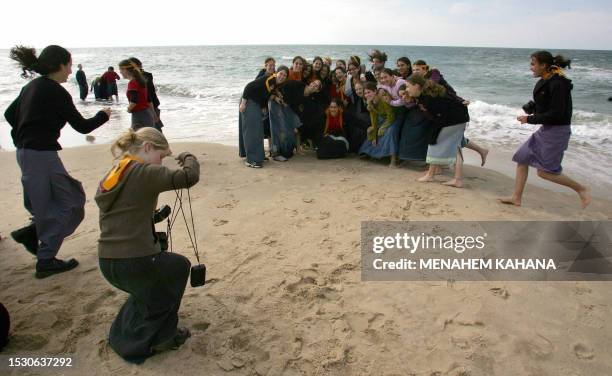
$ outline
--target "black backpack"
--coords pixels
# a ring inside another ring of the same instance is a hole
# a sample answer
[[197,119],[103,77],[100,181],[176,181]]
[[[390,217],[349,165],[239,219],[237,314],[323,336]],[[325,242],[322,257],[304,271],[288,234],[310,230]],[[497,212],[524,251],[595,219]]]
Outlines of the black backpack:
[[326,136],[322,138],[318,146],[317,151],[317,159],[323,159],[344,158],[346,155],[349,148],[349,144],[345,137],[339,136],[326,135]]

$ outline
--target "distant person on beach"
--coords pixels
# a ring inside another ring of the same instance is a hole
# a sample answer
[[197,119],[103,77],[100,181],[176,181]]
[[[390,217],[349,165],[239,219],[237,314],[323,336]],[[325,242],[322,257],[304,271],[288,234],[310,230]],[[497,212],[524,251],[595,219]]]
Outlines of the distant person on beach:
[[429,143],[429,134],[431,130],[430,121],[426,115],[417,105],[413,97],[411,97],[406,89],[406,83],[399,87],[398,95],[402,97],[405,108],[404,120],[400,130],[400,136],[398,150],[398,160],[410,162],[425,162],[426,160]]
[[354,84],[354,92],[348,107],[344,112],[347,137],[349,144],[349,152],[353,153],[357,153],[359,149],[366,139],[367,134],[367,130],[371,125],[371,121],[369,112],[367,109],[367,103],[364,97],[363,83],[359,81]]
[[312,73],[307,83],[310,83],[316,80],[320,80],[321,78],[320,76],[321,70],[323,66],[324,65],[323,60],[320,56],[316,56],[313,58],[312,67]]
[[276,68],[275,66],[276,62],[274,58],[270,57],[267,57],[264,62],[264,68],[261,69],[258,73],[256,77],[256,79],[260,78],[264,76],[269,76],[275,73]]
[[341,66],[335,68],[334,73],[335,80],[334,84],[330,88],[330,100],[335,98],[339,100],[343,107],[347,107],[349,100],[345,93],[345,88],[347,79],[346,70]]
[[159,109],[160,103],[159,99],[157,95],[157,90],[154,83],[153,78],[153,74],[143,69],[142,63],[139,59],[131,56],[128,60],[129,60],[136,64],[141,71],[145,78],[147,91],[147,96],[148,102],[152,105],[154,112],[155,128],[161,132],[164,125],[160,118],[161,110]]
[[292,65],[290,69],[289,70],[289,74],[288,79],[291,80],[296,80],[300,81],[303,79],[302,74],[303,69],[306,64],[306,63],[305,59],[300,56],[295,56],[292,61]]
[[268,101],[274,89],[280,84],[286,80],[288,74],[286,70],[280,69],[278,72],[268,77],[262,77],[247,84],[244,88],[239,107],[239,156],[246,159],[244,162],[247,167],[256,168],[262,168],[265,155],[263,141],[264,137],[263,128],[263,117],[268,111]]
[[93,91],[94,95],[96,101],[103,100],[107,100],[108,98],[106,94],[106,85],[104,81],[101,76],[97,76],[92,82],[90,91]]
[[573,87],[572,81],[566,77],[562,68],[570,67],[570,61],[559,55],[554,57],[547,51],[536,51],[531,56],[531,69],[534,77],[540,78],[533,91],[533,100],[522,107],[527,115],[518,116],[517,120],[522,124],[541,124],[540,128],[521,146],[513,156],[513,160],[517,165],[514,193],[511,197],[500,198],[499,201],[505,204],[520,206],[530,166],[537,169],[537,175],[544,179],[573,189],[579,196],[582,208],[586,208],[591,202],[590,188],[579,183],[562,173],[561,163],[571,135],[572,102],[571,91]]
[[399,96],[399,90],[400,86],[405,85],[406,81],[402,78],[398,78],[390,68],[384,68],[380,75],[380,82],[377,86],[380,90],[381,88],[388,92],[391,97],[391,101],[389,103],[391,106],[401,108],[403,109],[404,105],[403,99]]
[[106,84],[107,96],[112,100],[114,95],[117,102],[118,102],[118,91],[116,81],[120,79],[120,76],[114,71],[114,67],[109,66],[107,71],[102,75],[102,79],[104,80]]
[[190,263],[187,258],[175,252],[162,251],[153,226],[153,216],[160,193],[194,186],[199,181],[200,167],[196,157],[188,152],[183,152],[176,158],[181,168],[170,169],[162,165],[162,160],[171,154],[168,143],[162,133],[151,127],[145,127],[136,131],[130,130],[118,138],[111,147],[111,152],[119,161],[102,180],[98,187],[95,199],[100,211],[98,251],[100,270],[108,282],[129,295],[112,324],[108,338],[110,347],[125,360],[135,363],[142,363],[149,357],[161,352],[178,348],[191,336],[188,328],[178,327],[178,312],[190,272]]
[[70,176],[59,159],[58,150],[62,149],[58,141],[61,130],[67,122],[77,131],[84,134],[89,133],[108,121],[111,113],[110,108],[105,108],[97,113],[93,118],[85,119],[76,109],[71,96],[62,86],[72,72],[71,53],[58,45],[50,45],[43,49],[37,58],[35,48],[18,46],[11,49],[10,58],[18,62],[23,71],[22,77],[30,77],[34,72],[41,75],[24,86],[19,95],[7,109],[4,115],[12,129],[11,134],[16,150],[17,161],[21,170],[25,209],[33,216],[31,224],[12,233],[14,240],[22,244],[37,257],[35,278],[43,278],[75,268],[79,264],[74,258],[67,261],[56,258],[64,239],[74,232],[84,217],[85,194],[81,183]]
[[155,114],[151,103],[148,98],[148,94],[146,82],[146,78],[137,64],[127,58],[119,63],[120,72],[125,79],[129,80],[126,94],[129,102],[127,110],[131,115],[131,125],[132,129],[137,130],[143,127],[156,127]]
[[89,90],[87,80],[85,73],[81,64],[78,64],[78,70],[76,74],[76,80],[78,84],[80,92],[80,98],[81,100],[85,100],[88,94]]
[[312,65],[307,63],[306,63],[303,68],[302,75],[302,81],[306,83],[308,83],[313,72]]
[[359,150],[359,155],[379,159],[386,157],[390,157],[390,167],[396,166],[396,161],[398,141],[399,123],[394,109],[388,102],[384,100],[383,96],[386,91],[382,89],[378,91],[375,83],[369,81],[364,84],[364,96],[367,102],[368,110],[370,114],[371,124],[367,131],[367,138]]
[[461,152],[461,143],[466,125],[470,121],[467,107],[453,96],[448,94],[443,86],[421,76],[413,74],[406,82],[406,90],[430,121],[429,143],[426,160],[429,165],[429,169],[425,175],[417,180],[421,182],[435,182],[434,177],[438,170],[437,166],[455,165],[454,177],[442,184],[458,188],[463,187],[463,176],[462,172],[463,158]]

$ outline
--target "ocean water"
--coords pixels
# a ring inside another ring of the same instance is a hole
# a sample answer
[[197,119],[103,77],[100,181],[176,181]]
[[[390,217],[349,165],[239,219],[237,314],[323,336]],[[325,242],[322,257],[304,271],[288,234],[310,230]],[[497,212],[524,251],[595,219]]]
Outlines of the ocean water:
[[[515,150],[538,126],[520,125],[514,118],[522,113],[521,106],[531,98],[536,79],[531,76],[529,65],[531,49],[401,46],[284,46],[222,46],[71,49],[75,71],[78,63],[83,65],[89,82],[104,72],[109,65],[117,66],[119,60],[135,55],[142,61],[145,69],[153,73],[161,102],[162,116],[165,125],[164,132],[171,141],[203,141],[237,145],[237,106],[244,86],[254,78],[267,56],[273,56],[279,64],[290,65],[293,56],[300,55],[310,60],[314,56],[328,56],[335,60],[357,55],[367,64],[367,53],[373,48],[379,48],[387,53],[389,58],[388,66],[394,67],[396,58],[407,55],[411,60],[424,59],[432,67],[438,68],[459,95],[473,102],[469,108],[472,120],[467,131],[467,136],[494,149]],[[572,69],[566,73],[574,82],[573,99],[574,106],[573,135],[564,164],[566,171],[576,174],[592,184],[612,185],[612,102],[608,101],[612,94],[612,51],[553,50],[572,59]],[[130,125],[130,114],[126,113],[127,101],[125,97],[126,81],[121,79],[118,84],[120,103],[94,102],[92,93],[84,103],[78,99],[78,88],[73,74],[64,86],[74,97],[76,106],[84,116],[91,116],[102,107],[110,106],[113,111],[110,122],[93,132],[96,144],[109,142]],[[8,50],[0,50],[0,107],[3,111],[17,95],[26,81],[20,77],[18,68],[8,57]],[[86,145],[85,136],[73,131],[68,125],[64,128],[60,141],[63,147]],[[0,122],[0,147],[4,150],[14,150],[10,136],[10,128],[2,115]]]

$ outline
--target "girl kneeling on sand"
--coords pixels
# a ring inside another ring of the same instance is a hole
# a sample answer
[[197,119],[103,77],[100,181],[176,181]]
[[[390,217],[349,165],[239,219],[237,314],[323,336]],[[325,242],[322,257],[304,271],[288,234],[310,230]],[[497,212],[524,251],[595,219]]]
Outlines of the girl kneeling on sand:
[[162,165],[162,159],[171,154],[168,143],[162,133],[153,128],[145,127],[135,132],[131,130],[117,139],[111,148],[112,155],[120,157],[119,163],[101,180],[95,199],[100,211],[99,262],[102,274],[114,286],[130,295],[120,310],[111,327],[109,337],[110,346],[127,361],[139,363],[158,352],[179,347],[191,335],[186,328],[177,328],[178,311],[190,271],[190,261],[179,254],[162,251],[154,231],[153,215],[160,192],[192,187],[199,181],[200,166],[195,156],[185,151],[177,157],[181,168],[175,171]]
[[444,87],[419,75],[413,75],[407,79],[406,90],[410,97],[414,98],[420,108],[430,120],[430,134],[426,160],[429,165],[429,169],[425,176],[417,180],[421,182],[433,182],[438,166],[455,164],[455,173],[454,178],[442,184],[460,188],[463,186],[462,179],[462,166],[463,160],[460,148],[466,124],[469,120],[469,114],[466,106],[458,100],[447,93]]
[[391,105],[383,98],[386,93],[385,89],[380,89],[381,93],[377,93],[376,84],[369,81],[364,84],[364,97],[366,98],[371,119],[371,125],[368,129],[367,134],[367,139],[360,148],[359,155],[367,155],[373,158],[379,159],[385,157],[390,157],[390,167],[395,166],[398,143],[399,121],[397,121],[395,111]]

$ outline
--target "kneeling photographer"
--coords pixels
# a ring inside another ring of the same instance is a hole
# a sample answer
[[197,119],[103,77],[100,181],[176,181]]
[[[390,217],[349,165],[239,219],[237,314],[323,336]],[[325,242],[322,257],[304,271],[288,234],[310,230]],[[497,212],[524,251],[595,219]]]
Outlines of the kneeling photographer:
[[192,187],[199,181],[200,166],[194,155],[182,152],[177,158],[182,169],[174,170],[162,166],[162,159],[171,154],[168,143],[162,133],[153,128],[146,127],[135,131],[130,130],[115,141],[111,148],[112,155],[118,158],[118,164],[101,180],[95,199],[100,211],[99,261],[102,274],[114,286],[128,293],[129,297],[120,310],[111,327],[109,337],[110,346],[127,361],[138,363],[159,352],[179,348],[191,334],[187,328],[178,328],[178,312],[189,275],[191,264],[187,258],[179,254],[162,251],[155,232],[153,215],[160,192]]

